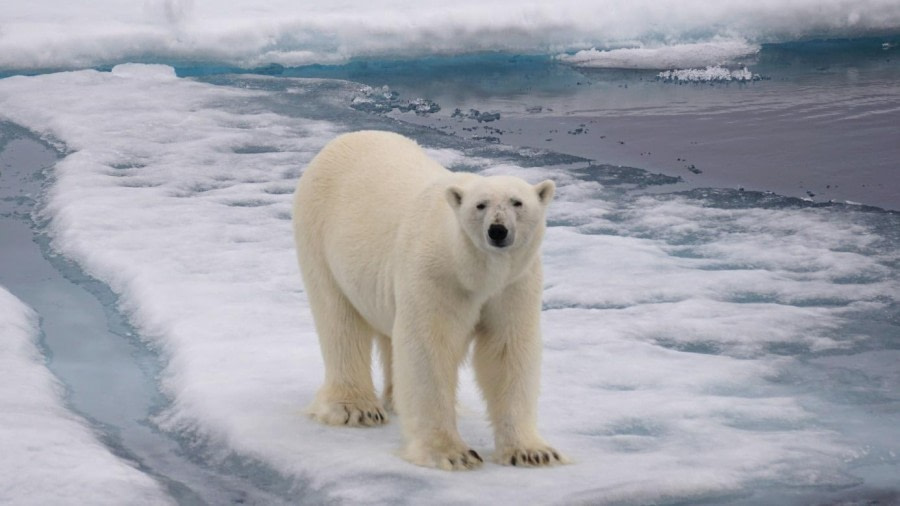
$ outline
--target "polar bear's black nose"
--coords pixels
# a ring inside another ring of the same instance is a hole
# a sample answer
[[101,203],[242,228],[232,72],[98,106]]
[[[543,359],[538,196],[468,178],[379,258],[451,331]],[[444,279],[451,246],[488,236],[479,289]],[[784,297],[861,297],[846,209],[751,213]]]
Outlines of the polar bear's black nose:
[[508,233],[508,229],[504,225],[498,224],[491,224],[488,230],[488,235],[491,240],[498,243],[506,239]]

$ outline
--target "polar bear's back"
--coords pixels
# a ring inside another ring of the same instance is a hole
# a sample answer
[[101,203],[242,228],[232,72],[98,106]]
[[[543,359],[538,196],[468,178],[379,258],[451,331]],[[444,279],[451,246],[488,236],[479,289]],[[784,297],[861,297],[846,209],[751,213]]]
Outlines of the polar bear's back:
[[294,207],[294,223],[296,243],[305,278],[328,273],[340,286],[341,290],[374,327],[392,318],[393,307],[373,307],[371,302],[385,299],[377,295],[391,289],[392,266],[386,263],[397,257],[394,252],[398,230],[404,221],[423,214],[419,204],[427,190],[443,178],[454,177],[452,173],[428,157],[414,141],[394,133],[373,131],[361,131],[340,136],[329,143],[311,162],[302,175],[295,194]]
[[351,211],[358,207],[366,213],[380,213],[403,206],[405,202],[413,199],[435,179],[450,173],[427,156],[414,141],[395,133],[376,131],[361,131],[342,135],[330,142],[312,161],[304,172],[298,185],[296,203],[302,211],[327,212],[331,216]]

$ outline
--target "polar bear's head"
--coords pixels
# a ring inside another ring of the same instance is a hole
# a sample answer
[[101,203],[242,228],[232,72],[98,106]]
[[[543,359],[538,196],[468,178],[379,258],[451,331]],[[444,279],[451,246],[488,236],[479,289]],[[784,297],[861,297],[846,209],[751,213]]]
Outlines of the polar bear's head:
[[529,245],[536,236],[541,236],[545,226],[545,211],[555,192],[555,185],[550,179],[532,186],[520,178],[507,176],[477,177],[462,185],[451,185],[445,191],[446,199],[455,213],[461,227],[473,244],[483,250],[491,252],[506,250],[510,251]]

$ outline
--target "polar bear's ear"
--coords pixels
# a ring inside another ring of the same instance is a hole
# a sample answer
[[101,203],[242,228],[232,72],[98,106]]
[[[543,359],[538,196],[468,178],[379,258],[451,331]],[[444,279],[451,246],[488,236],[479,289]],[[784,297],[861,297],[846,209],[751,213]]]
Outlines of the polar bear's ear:
[[534,187],[539,199],[543,205],[547,205],[552,199],[554,195],[555,191],[555,183],[551,180],[546,180],[542,182],[534,185]]
[[463,197],[463,193],[462,189],[456,186],[449,186],[445,191],[445,196],[448,202],[452,208],[457,209],[461,206]]

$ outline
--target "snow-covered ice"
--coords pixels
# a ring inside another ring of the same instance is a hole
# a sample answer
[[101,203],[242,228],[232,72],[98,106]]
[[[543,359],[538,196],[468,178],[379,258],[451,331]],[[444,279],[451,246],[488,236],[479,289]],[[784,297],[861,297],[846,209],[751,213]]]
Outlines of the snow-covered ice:
[[[592,49],[637,49],[684,44],[712,44],[709,49],[717,53],[729,47],[823,37],[851,37],[878,36],[900,26],[900,7],[895,0],[795,0],[787,3],[770,0],[644,0],[625,2],[613,0],[559,0],[551,3],[535,1],[421,0],[413,6],[397,0],[320,2],[234,0],[226,2],[196,0],[96,1],[89,4],[46,0],[38,2],[3,2],[0,6],[0,68],[27,69],[78,68],[136,60],[221,61],[249,67],[274,63],[290,66],[307,64],[345,62],[354,57],[415,56],[503,51],[524,54],[549,54]],[[594,59],[620,58],[622,53],[608,53]],[[703,62],[676,66],[703,66],[717,62]]]
[[139,504],[154,505],[172,503],[159,484],[132,464],[113,455],[101,442],[85,420],[69,411],[64,403],[64,388],[46,367],[37,343],[39,336],[38,318],[34,312],[4,288],[0,286],[0,369],[3,375],[0,388],[0,503],[21,505],[78,504]]
[[662,69],[707,66],[711,67],[729,63],[750,57],[760,52],[759,46],[742,40],[727,39],[696,43],[660,45],[653,47],[619,48],[607,50],[588,49],[579,51],[571,55],[565,54],[558,56],[559,60],[582,67],[594,68],[641,69]]
[[[749,494],[758,486],[834,490],[862,483],[853,470],[878,464],[896,470],[900,442],[889,435],[896,418],[896,350],[882,343],[900,290],[897,274],[898,251],[874,215],[828,208],[718,206],[694,195],[632,195],[590,176],[592,167],[521,167],[513,160],[469,156],[464,150],[438,145],[432,152],[446,163],[491,172],[513,173],[534,181],[551,176],[559,186],[545,245],[545,348],[539,425],[546,437],[576,463],[536,472],[490,465],[474,473],[444,473],[410,466],[393,454],[401,442],[397,422],[379,429],[351,430],[320,426],[302,415],[323,377],[318,345],[294,256],[290,224],[290,198],[301,169],[323,144],[355,123],[312,119],[276,100],[267,78],[248,79],[225,86],[178,78],[166,66],[119,65],[110,72],[84,71],[0,80],[0,116],[43,135],[65,151],[43,210],[53,247],[112,288],[137,331],[163,355],[162,390],[173,402],[155,423],[212,451],[213,461],[234,454],[261,462],[290,478],[306,479],[330,496],[354,502],[533,503],[641,503],[727,499]],[[886,384],[885,399],[865,421],[845,407],[855,387],[823,365],[829,356],[857,356],[871,382]],[[478,451],[489,454],[493,443],[474,382],[467,372],[460,386],[460,432]],[[309,104],[341,101],[311,92],[321,81],[294,80],[277,99]],[[836,398],[824,398],[806,382],[815,377],[834,387]],[[840,431],[847,418],[866,429],[854,434]],[[873,329],[859,324],[872,314]]]

